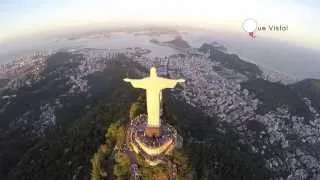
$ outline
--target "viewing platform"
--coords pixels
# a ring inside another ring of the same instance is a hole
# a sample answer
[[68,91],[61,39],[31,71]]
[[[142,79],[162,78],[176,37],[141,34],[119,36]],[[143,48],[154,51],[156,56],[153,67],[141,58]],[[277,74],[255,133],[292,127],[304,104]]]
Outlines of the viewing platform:
[[162,121],[159,130],[160,134],[157,136],[148,136],[145,132],[147,125],[147,114],[142,114],[131,120],[129,128],[130,134],[130,143],[136,153],[142,155],[150,165],[156,165],[162,162],[163,155],[170,153],[175,147],[177,140],[177,132],[174,127]]

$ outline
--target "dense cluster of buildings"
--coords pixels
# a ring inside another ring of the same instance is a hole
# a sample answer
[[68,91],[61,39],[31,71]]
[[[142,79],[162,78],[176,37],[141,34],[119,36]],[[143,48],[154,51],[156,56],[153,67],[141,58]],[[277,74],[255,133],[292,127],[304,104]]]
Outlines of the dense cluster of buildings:
[[9,78],[16,77],[20,77],[25,74],[31,75],[35,75],[39,73],[42,69],[46,62],[47,58],[50,54],[50,53],[45,51],[41,52],[36,52],[32,55],[28,56],[23,56],[12,62],[5,64],[1,64],[0,67],[0,78],[9,77]]
[[[275,171],[286,170],[290,169],[290,174],[287,178],[302,178],[312,174],[314,175],[320,172],[319,155],[316,147],[320,140],[319,132],[320,132],[320,120],[319,115],[310,103],[306,102],[313,113],[314,119],[308,122],[304,121],[304,118],[291,115],[286,106],[280,107],[261,116],[255,112],[259,104],[263,103],[247,90],[241,88],[240,82],[246,80],[239,75],[231,79],[230,76],[226,77],[220,73],[213,71],[212,67],[219,66],[219,63],[212,61],[205,56],[188,54],[185,56],[171,57],[167,60],[169,64],[168,73],[170,77],[184,77],[186,82],[177,96],[184,98],[186,102],[193,106],[201,107],[209,115],[214,116],[218,116],[220,121],[228,122],[231,126],[235,128],[241,137],[241,143],[251,144],[253,152],[265,155],[267,163],[266,166]],[[139,58],[134,59],[146,67],[159,63],[153,59]],[[256,133],[256,130],[251,128],[249,124],[261,124],[265,128]],[[282,152],[284,156],[271,155],[267,152]],[[290,139],[293,135],[298,137],[294,140]],[[219,127],[223,133],[223,126]],[[293,124],[284,124],[289,121]],[[314,147],[311,151],[308,147]],[[274,146],[279,143],[281,146]]]

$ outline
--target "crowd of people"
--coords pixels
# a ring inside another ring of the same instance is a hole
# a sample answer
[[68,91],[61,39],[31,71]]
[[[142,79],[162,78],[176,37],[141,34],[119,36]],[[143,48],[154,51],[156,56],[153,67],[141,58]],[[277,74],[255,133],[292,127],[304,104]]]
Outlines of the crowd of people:
[[130,129],[131,129],[133,137],[138,139],[145,144],[149,146],[156,147],[160,146],[165,143],[172,139],[175,139],[176,134],[176,130],[171,126],[169,124],[163,123],[161,125],[159,128],[160,128],[160,135],[158,136],[154,136],[150,137],[145,134],[145,130],[147,127],[147,115],[145,114],[141,114],[134,119],[132,120]]

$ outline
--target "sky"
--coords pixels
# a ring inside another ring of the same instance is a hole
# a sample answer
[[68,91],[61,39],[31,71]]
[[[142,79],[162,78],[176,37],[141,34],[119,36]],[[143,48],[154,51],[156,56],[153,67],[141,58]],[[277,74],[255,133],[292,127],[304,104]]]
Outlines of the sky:
[[243,31],[241,27],[243,21],[248,18],[252,18],[256,19],[259,25],[288,25],[289,29],[287,32],[265,32],[260,34],[267,37],[290,41],[302,45],[315,48],[320,47],[320,7],[318,0],[219,0],[160,0],[158,1],[148,0],[43,0],[0,0],[0,42],[6,42],[11,39],[26,36],[43,32],[58,31],[63,31],[78,27],[95,27],[112,25],[117,24],[141,24],[156,23],[187,25],[232,31]]

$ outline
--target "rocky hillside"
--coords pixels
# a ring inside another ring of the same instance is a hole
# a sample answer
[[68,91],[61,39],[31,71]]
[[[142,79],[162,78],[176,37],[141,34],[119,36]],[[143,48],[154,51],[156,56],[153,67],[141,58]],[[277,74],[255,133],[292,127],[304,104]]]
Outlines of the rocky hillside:
[[288,87],[282,84],[278,83],[274,83],[261,79],[256,79],[254,80],[250,80],[243,83],[241,85],[243,89],[247,89],[263,102],[261,105],[260,103],[257,113],[264,114],[270,111],[274,111],[277,108],[283,106],[287,106],[289,110],[293,115],[305,117],[307,119],[311,118],[311,113],[308,107],[303,100],[297,93],[293,91]]
[[296,83],[289,86],[294,91],[298,93],[301,97],[305,97],[309,99],[312,99],[312,105],[317,108],[318,111],[320,111],[320,80],[318,79],[306,79]]
[[174,47],[183,49],[188,48],[190,48],[191,47],[187,41],[183,40],[182,36],[176,36],[173,40],[165,42],[162,43],[165,44],[172,45]]
[[245,60],[240,59],[238,55],[234,54],[231,54],[227,53],[219,47],[215,46],[217,45],[211,45],[207,43],[205,43],[199,48],[199,52],[207,53],[211,56],[209,58],[213,61],[219,62],[224,67],[235,71],[236,72],[243,74],[249,77],[249,78],[253,78],[260,77],[262,74],[262,70],[256,65],[252,63],[244,61]]

